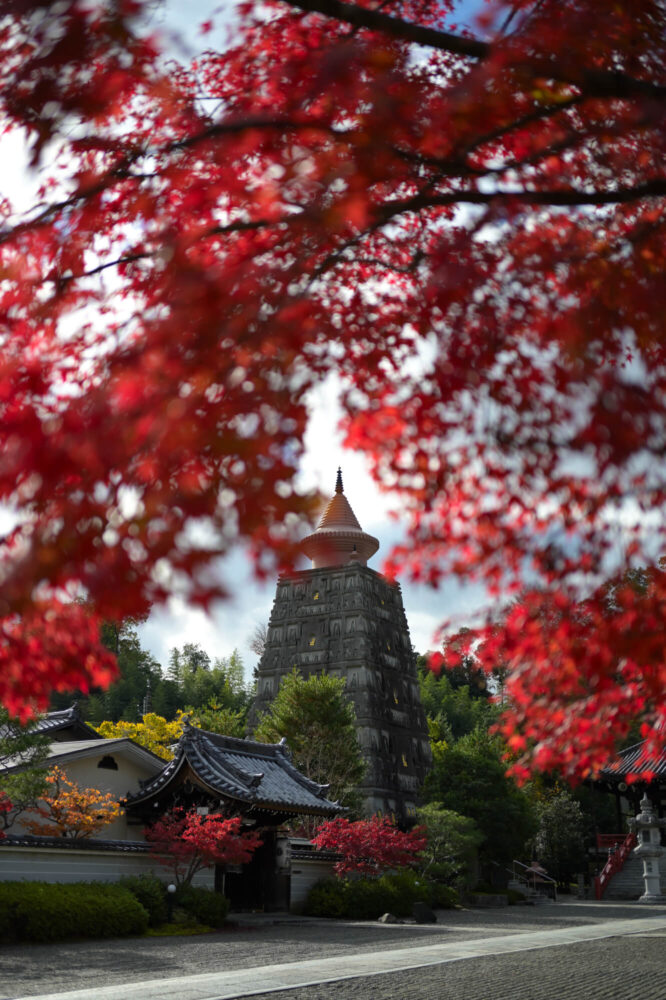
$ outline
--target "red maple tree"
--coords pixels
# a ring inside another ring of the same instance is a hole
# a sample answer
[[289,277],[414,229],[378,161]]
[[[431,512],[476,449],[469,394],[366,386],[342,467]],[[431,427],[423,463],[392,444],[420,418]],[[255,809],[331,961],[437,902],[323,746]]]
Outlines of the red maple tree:
[[412,865],[418,860],[418,856],[425,848],[427,841],[423,828],[417,828],[407,833],[399,830],[389,818],[375,815],[366,820],[351,821],[341,817],[322,823],[312,841],[317,848],[331,850],[343,856],[335,863],[334,870],[339,876],[352,872],[363,874],[377,874],[383,871]]
[[[6,796],[4,792],[0,792],[0,813],[9,813],[12,809],[12,803],[8,797]],[[4,830],[0,829],[0,840],[7,838]]]
[[[0,232],[0,500],[16,512],[16,522],[1,542],[0,696],[15,714],[45,706],[49,684],[86,686],[108,678],[111,663],[95,637],[96,621],[141,613],[179,587],[204,606],[222,593],[210,563],[241,539],[264,574],[287,560],[310,502],[294,493],[310,390],[333,372],[342,379],[348,446],[366,451],[379,484],[394,490],[409,512],[408,536],[387,567],[435,586],[450,573],[483,581],[492,595],[521,595],[505,623],[482,635],[488,655],[505,669],[514,749],[530,761],[584,775],[597,768],[638,716],[655,739],[664,721],[663,571],[659,568],[665,529],[666,360],[663,345],[666,49],[666,14],[659,0],[523,0],[489,3],[474,35],[450,24],[450,0],[389,0],[381,5],[325,0],[243,5],[234,44],[165,71],[157,42],[141,35],[140,0],[94,5],[42,2],[9,4],[0,28],[0,107],[7,122],[26,131],[36,161],[58,152],[33,209],[19,216],[4,202]],[[77,594],[92,608],[89,627],[70,627]],[[649,591],[638,598],[626,575],[642,566],[649,570]],[[206,525],[206,545],[188,527]]]
[[242,821],[240,817],[228,819],[216,814],[199,815],[196,810],[175,809],[144,830],[146,838],[150,843],[152,852],[158,856],[161,864],[172,872],[177,885],[189,885],[197,871],[218,864],[238,865],[249,862],[252,855],[262,842],[257,831],[241,832]]

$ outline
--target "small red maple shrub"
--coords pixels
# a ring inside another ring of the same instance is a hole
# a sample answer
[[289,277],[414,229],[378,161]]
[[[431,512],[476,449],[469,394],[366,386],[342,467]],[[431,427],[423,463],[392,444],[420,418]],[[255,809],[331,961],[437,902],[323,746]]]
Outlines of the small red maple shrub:
[[407,833],[398,830],[389,818],[376,815],[366,820],[352,821],[340,817],[321,824],[312,842],[316,847],[333,851],[343,856],[334,866],[335,874],[342,875],[352,872],[363,874],[377,874],[386,870],[413,865],[418,859],[419,853],[425,848],[427,841],[423,828],[417,828]]
[[242,832],[242,821],[239,816],[228,819],[216,814],[201,815],[194,810],[174,809],[145,830],[146,839],[150,842],[152,851],[158,858],[161,865],[171,871],[177,885],[189,885],[193,877],[200,869],[219,864],[239,865],[249,862],[254,852],[263,842],[256,831]]
[[[4,793],[0,791],[0,813],[6,813],[10,812],[12,808],[12,804],[8,797]],[[0,829],[0,840],[4,839],[6,835],[2,829]]]

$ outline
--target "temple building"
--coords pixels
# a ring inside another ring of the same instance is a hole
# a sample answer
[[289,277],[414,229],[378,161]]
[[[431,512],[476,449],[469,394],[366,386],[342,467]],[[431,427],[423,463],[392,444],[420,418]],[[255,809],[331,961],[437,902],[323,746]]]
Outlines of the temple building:
[[[244,865],[216,865],[196,872],[193,885],[223,891],[236,910],[299,910],[312,884],[331,873],[332,859],[296,841],[293,850],[288,836],[281,832],[282,825],[312,818],[330,819],[344,813],[344,809],[327,798],[328,787],[311,781],[295,767],[285,743],[267,744],[215,734],[193,727],[185,720],[182,735],[169,762],[125,737],[107,739],[89,728],[75,707],[49,714],[34,726],[53,740],[43,767],[58,764],[79,787],[109,792],[124,808],[113,822],[85,837],[42,835],[22,823],[24,818],[37,818],[28,810],[18,816],[0,842],[0,882],[37,879],[48,882],[115,881],[126,876],[151,873],[160,865],[146,840],[145,828],[175,808],[240,818],[244,829],[257,831],[262,843]],[[20,770],[25,762],[19,756],[0,759],[0,776]]]
[[306,677],[324,672],[344,679],[356,713],[358,738],[366,764],[366,776],[361,786],[366,814],[388,814],[404,825],[413,823],[419,790],[431,761],[426,720],[420,700],[415,659],[399,586],[366,565],[379,548],[378,540],[363,531],[344,493],[340,469],[334,492],[315,531],[302,541],[302,551],[312,560],[312,568],[279,578],[264,651],[258,667],[258,687],[253,716],[268,710],[283,677],[296,668]]
[[215,887],[226,894],[235,909],[288,909],[290,904],[290,852],[288,838],[279,836],[279,827],[284,823],[307,817],[330,819],[344,812],[341,806],[325,798],[328,788],[311,781],[294,766],[286,743],[267,744],[215,734],[190,726],[187,719],[173,759],[166,763],[157,775],[141,783],[139,790],[124,799],[128,822],[144,826],[175,807],[231,817],[240,816],[245,829],[256,828],[263,842],[249,862],[231,869],[216,865]]

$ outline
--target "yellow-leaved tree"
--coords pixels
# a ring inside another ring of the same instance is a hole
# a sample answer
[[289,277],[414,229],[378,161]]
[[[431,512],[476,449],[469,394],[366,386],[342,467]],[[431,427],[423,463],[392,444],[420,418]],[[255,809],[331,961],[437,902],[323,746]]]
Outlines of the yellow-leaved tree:
[[120,806],[111,793],[105,793],[93,788],[81,788],[58,767],[54,767],[46,778],[48,789],[41,799],[40,804],[30,809],[41,819],[25,820],[24,824],[30,833],[40,836],[51,836],[81,839],[90,837],[117,818],[120,814]]
[[171,760],[174,755],[171,747],[177,743],[182,734],[183,724],[183,712],[179,710],[176,719],[170,722],[163,717],[153,713],[146,713],[140,722],[135,723],[121,720],[117,722],[105,721],[95,729],[105,738],[119,738],[126,737],[149,750],[165,760]]

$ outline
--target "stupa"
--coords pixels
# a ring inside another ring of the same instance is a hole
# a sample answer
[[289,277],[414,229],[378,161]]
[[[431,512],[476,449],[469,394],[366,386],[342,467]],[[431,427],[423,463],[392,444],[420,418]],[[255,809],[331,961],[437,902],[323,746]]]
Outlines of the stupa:
[[338,470],[335,492],[327,504],[315,531],[302,540],[302,551],[312,560],[312,568],[279,578],[265,646],[259,665],[254,717],[268,709],[283,677],[296,668],[306,677],[323,672],[343,678],[356,710],[358,739],[367,765],[362,790],[365,813],[389,815],[402,825],[413,824],[419,791],[431,760],[426,721],[420,699],[415,659],[399,586],[366,565],[377,551],[380,542],[362,529],[344,492],[341,470]]

